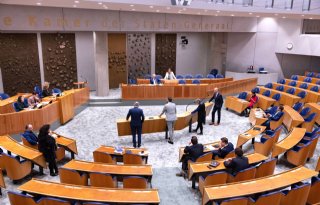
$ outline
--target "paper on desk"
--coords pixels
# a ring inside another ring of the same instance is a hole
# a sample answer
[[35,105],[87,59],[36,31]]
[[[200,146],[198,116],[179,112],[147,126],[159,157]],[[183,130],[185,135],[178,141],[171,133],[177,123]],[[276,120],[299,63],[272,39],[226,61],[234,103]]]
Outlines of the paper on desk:
[[209,151],[216,149],[211,145],[206,145],[205,148],[209,150],[211,150]]

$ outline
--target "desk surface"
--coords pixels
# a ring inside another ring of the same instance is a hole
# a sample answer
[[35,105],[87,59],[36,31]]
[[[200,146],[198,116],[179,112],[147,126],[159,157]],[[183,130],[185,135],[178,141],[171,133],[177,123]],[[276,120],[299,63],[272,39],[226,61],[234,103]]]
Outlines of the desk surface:
[[53,137],[55,137],[56,141],[57,144],[66,148],[70,151],[76,154],[78,154],[76,143],[76,140],[69,138],[63,136],[54,132],[53,133]]
[[262,133],[266,128],[267,127],[263,126],[256,125],[247,131],[243,133],[238,136],[237,147],[241,146],[247,142],[248,141],[254,138],[258,135]]
[[102,163],[95,162],[91,162],[76,160],[72,160],[63,166],[63,168],[65,168],[86,172],[95,172],[106,173],[116,175],[126,175],[133,176],[131,175],[138,176],[152,176],[153,174],[151,165],[118,165]]
[[[204,173],[208,172],[213,172],[223,170],[227,169],[226,168],[223,163],[225,159],[221,159],[223,160],[215,160],[218,161],[220,164],[215,168],[213,168],[209,169],[208,166],[211,162],[204,162],[194,163],[190,163],[190,167],[188,175],[189,179],[191,179],[194,174]],[[245,156],[248,157],[249,163],[250,164],[252,164],[260,162],[269,158],[259,153],[251,153],[253,154],[249,154]]]
[[18,190],[33,194],[37,194],[46,196],[77,200],[82,201],[106,202],[113,203],[133,203],[140,204],[138,203],[149,204],[160,204],[160,198],[157,189],[149,189],[145,190],[133,189],[112,189],[98,188],[83,186],[72,185],[59,183],[40,180],[36,179],[32,179],[19,187]]
[[7,150],[21,157],[31,161],[37,164],[42,167],[46,168],[47,166],[44,158],[42,154],[42,153],[37,150],[31,148],[19,143],[13,139],[9,136],[7,135],[3,135],[5,136],[0,136],[0,147],[2,147]]
[[[214,150],[214,146],[217,145],[221,144],[220,143],[220,141],[215,142],[211,143],[203,144],[204,148],[203,152],[205,153]],[[179,150],[179,161],[180,163],[182,159],[185,154],[184,151],[185,147],[180,147]]]
[[273,190],[281,188],[287,187],[298,182],[305,180],[317,175],[318,173],[313,170],[308,169],[304,167],[298,167],[288,171],[274,175],[269,176],[252,180],[224,185],[205,187],[204,191],[203,200],[203,205],[211,201],[228,198],[244,196]]
[[126,151],[130,150],[132,154],[137,154],[141,156],[148,156],[148,152],[146,152],[143,154],[141,154],[141,151],[147,151],[147,148],[129,148],[123,147],[122,150],[123,150],[122,153],[116,152],[115,151],[115,147],[110,146],[106,146],[102,145],[100,147],[95,150],[94,151],[107,153],[111,155],[115,155],[120,156],[124,155],[126,152]]
[[272,154],[272,158],[273,157],[277,156],[285,152],[293,147],[300,142],[300,141],[304,136],[306,132],[306,129],[304,128],[300,128],[294,127],[287,137],[280,141],[275,144]]
[[289,131],[294,127],[296,127],[303,123],[304,122],[304,118],[295,110],[291,107],[287,105],[284,105],[284,116],[283,123]]

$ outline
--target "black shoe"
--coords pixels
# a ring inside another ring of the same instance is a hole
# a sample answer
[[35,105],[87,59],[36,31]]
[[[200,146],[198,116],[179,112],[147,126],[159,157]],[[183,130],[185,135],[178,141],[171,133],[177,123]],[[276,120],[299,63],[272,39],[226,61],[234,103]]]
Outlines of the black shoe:
[[202,131],[201,133],[196,133],[199,135],[203,135]]
[[55,173],[50,173],[50,176],[57,176],[57,174]]
[[195,133],[198,131],[195,129],[193,130],[191,131]]
[[168,143],[170,144],[174,144],[172,140],[171,142],[169,139]]
[[142,145],[138,145],[138,148],[142,147],[140,146]]

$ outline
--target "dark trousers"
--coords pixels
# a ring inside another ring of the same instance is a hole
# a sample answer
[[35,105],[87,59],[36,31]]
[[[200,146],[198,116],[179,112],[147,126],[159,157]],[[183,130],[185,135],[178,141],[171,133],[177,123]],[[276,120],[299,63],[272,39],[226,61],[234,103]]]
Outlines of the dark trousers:
[[189,155],[185,155],[182,160],[182,169],[183,171],[187,171],[188,169],[188,161],[192,159],[191,158]]
[[200,127],[200,133],[203,133],[203,121],[199,121],[198,119],[198,123],[196,129],[197,132]]
[[216,107],[214,107],[212,113],[212,123],[216,122],[215,121],[215,116],[216,110],[218,113],[218,122],[216,123],[220,124],[221,112],[221,106],[220,108]]
[[48,159],[49,166],[50,174],[57,173],[58,173],[58,168],[57,167],[56,160],[54,159],[50,159],[49,161]]
[[268,120],[262,124],[262,126],[266,126],[266,130],[270,130],[271,129],[270,126],[270,120]]
[[141,139],[142,125],[138,126],[131,125],[131,129],[133,141],[133,147],[136,147],[136,135],[138,135],[138,147],[142,146],[141,145]]

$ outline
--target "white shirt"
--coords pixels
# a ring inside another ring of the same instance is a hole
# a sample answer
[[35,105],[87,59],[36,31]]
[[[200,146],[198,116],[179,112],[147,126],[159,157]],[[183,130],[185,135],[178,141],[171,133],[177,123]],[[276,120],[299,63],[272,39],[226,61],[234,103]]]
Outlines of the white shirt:
[[164,79],[169,80],[171,80],[176,79],[176,78],[173,72],[169,73],[167,71],[165,76]]

